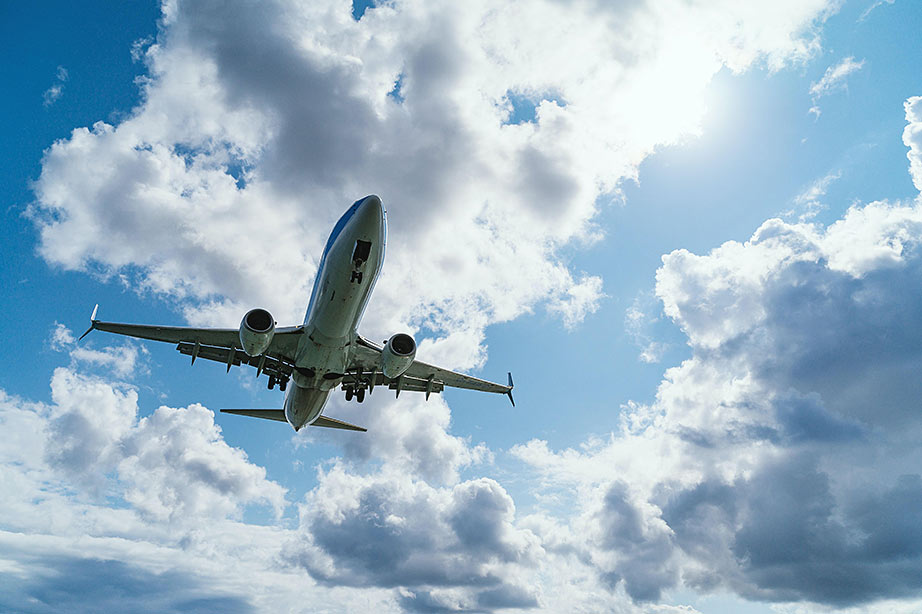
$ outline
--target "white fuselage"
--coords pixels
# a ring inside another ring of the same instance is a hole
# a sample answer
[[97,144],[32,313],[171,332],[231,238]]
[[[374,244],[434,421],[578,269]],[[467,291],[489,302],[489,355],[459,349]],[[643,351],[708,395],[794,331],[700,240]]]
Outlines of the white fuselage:
[[304,322],[304,333],[299,343],[295,360],[296,368],[292,375],[292,383],[287,392],[284,407],[286,419],[296,430],[315,421],[320,415],[330,393],[343,379],[357,335],[357,327],[383,263],[386,238],[386,215],[380,199],[372,194],[354,203],[335,225],[322,255]]

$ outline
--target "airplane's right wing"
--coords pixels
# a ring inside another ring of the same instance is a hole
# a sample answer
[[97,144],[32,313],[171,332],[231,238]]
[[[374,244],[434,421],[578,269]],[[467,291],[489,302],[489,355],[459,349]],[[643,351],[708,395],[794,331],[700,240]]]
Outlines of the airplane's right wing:
[[[424,392],[440,392],[444,386],[488,392],[506,394],[514,406],[512,394],[514,385],[510,373],[507,385],[495,383],[415,360],[400,378],[407,380],[400,385],[395,382],[389,382],[389,387]],[[357,337],[357,354],[360,361],[368,365],[375,365],[379,363],[382,347],[367,340],[362,337]],[[382,375],[378,373],[378,378],[384,379]]]
[[276,328],[268,349],[261,356],[249,356],[241,348],[239,329],[199,328],[132,324],[96,320],[96,312],[94,308],[90,327],[81,338],[93,330],[98,330],[143,339],[174,343],[179,353],[191,356],[193,363],[198,358],[224,363],[229,371],[231,366],[246,364],[257,368],[258,374],[265,373],[281,381],[287,381],[293,369],[298,343],[304,330],[300,326]]

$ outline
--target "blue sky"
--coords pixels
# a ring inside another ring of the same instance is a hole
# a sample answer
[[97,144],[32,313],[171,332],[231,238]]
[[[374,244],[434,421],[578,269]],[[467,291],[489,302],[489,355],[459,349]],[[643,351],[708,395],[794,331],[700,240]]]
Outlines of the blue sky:
[[[362,7],[343,2],[280,2],[259,7],[173,2],[19,5],[0,8],[3,139],[3,335],[12,342],[0,378],[1,478],[11,503],[0,514],[2,606],[13,611],[43,612],[75,607],[148,611],[354,611],[530,611],[718,612],[919,610],[922,572],[919,393],[922,238],[922,80],[921,11],[911,2],[626,3],[613,7],[553,3],[441,5],[408,1]],[[429,402],[376,394],[361,407],[332,398],[328,414],[369,426],[369,434],[292,432],[281,425],[210,413],[222,407],[274,407],[282,400],[251,373],[187,361],[172,346],[127,341],[96,332],[77,344],[96,302],[103,320],[234,326],[249,307],[267,307],[282,325],[300,322],[326,235],[346,206],[367,192],[381,194],[389,214],[388,259],[360,330],[372,338],[408,330],[421,342],[420,358],[500,381],[512,370],[517,402],[455,390]],[[113,590],[79,593],[81,587],[105,578]]]

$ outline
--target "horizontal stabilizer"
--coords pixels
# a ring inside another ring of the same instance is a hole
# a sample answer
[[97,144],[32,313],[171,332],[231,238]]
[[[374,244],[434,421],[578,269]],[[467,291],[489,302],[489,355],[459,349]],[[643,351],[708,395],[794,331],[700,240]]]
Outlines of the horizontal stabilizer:
[[280,409],[221,409],[220,411],[223,413],[242,415],[258,418],[279,421],[288,423],[287,422],[284,411]]
[[340,429],[364,432],[368,429],[321,415],[309,426],[316,427],[323,427]]

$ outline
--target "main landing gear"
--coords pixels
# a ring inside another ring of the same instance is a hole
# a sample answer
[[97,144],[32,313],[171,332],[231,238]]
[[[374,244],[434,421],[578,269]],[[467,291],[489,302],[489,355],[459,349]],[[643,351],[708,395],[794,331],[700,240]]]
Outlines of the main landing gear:
[[284,392],[287,388],[288,378],[280,379],[273,375],[269,377],[267,387],[271,391],[277,384],[280,391]]
[[[363,374],[361,369],[357,369],[351,377],[352,381],[343,384],[343,389],[345,393],[345,401],[352,401],[354,398],[359,404],[365,400],[366,391],[370,392],[373,387],[371,381]],[[375,378],[375,373],[371,373],[371,377]]]

